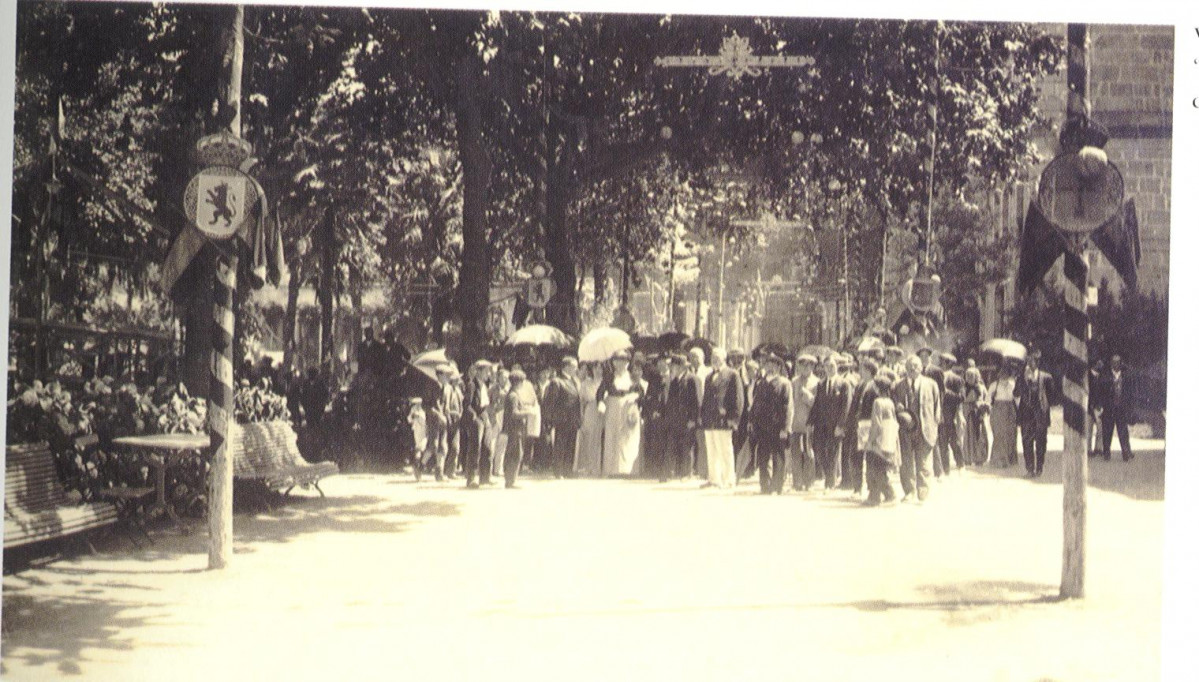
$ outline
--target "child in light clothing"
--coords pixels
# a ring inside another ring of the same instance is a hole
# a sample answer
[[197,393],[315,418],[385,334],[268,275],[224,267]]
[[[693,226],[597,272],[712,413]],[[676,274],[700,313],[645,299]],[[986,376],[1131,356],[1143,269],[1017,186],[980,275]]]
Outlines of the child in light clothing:
[[868,497],[863,504],[870,506],[878,506],[882,501],[889,503],[895,501],[894,475],[899,463],[899,427],[894,403],[890,398],[895,375],[884,369],[874,381],[878,394],[874,402],[865,452],[866,457]]
[[423,407],[423,399],[413,397],[407,417],[407,421],[411,428],[414,442],[414,473],[416,480],[420,480],[424,462],[428,455],[427,415]]

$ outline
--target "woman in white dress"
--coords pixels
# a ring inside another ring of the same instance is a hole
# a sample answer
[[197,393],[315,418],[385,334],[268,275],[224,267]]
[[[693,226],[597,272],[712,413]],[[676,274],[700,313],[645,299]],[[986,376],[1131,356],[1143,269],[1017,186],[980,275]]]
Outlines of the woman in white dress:
[[1015,399],[1016,378],[1012,368],[1005,363],[1001,368],[999,377],[990,388],[990,421],[993,438],[991,454],[992,465],[999,467],[1008,467],[1017,464],[1017,436],[1018,426]]
[[601,391],[606,409],[604,431],[602,470],[603,475],[631,475],[637,464],[641,436],[639,399],[641,394],[641,386],[634,383],[629,370],[630,356],[627,351],[622,351],[612,358],[612,378]]
[[604,405],[597,400],[597,395],[602,382],[602,373],[599,364],[587,363],[580,367],[580,398],[582,405],[582,419],[576,447],[576,472],[584,476],[601,476],[601,462],[604,433]]

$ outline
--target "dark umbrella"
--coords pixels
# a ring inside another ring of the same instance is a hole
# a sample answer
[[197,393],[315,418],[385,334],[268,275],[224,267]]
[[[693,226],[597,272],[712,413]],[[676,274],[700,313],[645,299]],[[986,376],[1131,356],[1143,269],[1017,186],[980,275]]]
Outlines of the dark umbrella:
[[677,332],[670,332],[662,334],[657,338],[662,352],[676,352],[682,350],[684,345],[691,337],[685,333]]
[[791,354],[787,347],[783,344],[775,342],[767,342],[759,345],[752,351],[751,356],[754,360],[759,360],[764,354],[769,353],[774,355],[784,360],[791,360]]

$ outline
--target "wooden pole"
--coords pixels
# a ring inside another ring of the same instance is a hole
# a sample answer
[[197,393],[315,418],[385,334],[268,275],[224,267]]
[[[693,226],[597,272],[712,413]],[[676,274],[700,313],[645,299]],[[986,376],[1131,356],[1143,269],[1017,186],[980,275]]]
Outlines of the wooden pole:
[[[215,269],[212,344],[211,380],[208,404],[208,425],[211,442],[211,454],[208,491],[209,569],[222,569],[231,562],[233,551],[233,467],[228,445],[234,398],[235,377],[233,360],[236,288],[238,260],[236,237],[229,255],[218,258]],[[244,6],[233,7],[231,19],[221,36],[221,67],[218,88],[221,104],[231,107],[234,113],[229,125],[229,132],[240,138],[241,75],[244,45],[243,39]]]
[[[1086,301],[1089,265],[1079,249],[1067,251],[1064,257],[1066,312],[1063,327],[1063,344],[1066,362],[1063,384],[1064,447],[1063,452],[1063,560],[1060,593],[1061,598],[1083,598],[1085,589],[1086,525],[1088,463],[1085,430],[1088,389],[1087,385],[1089,326]],[[1083,24],[1070,24],[1067,29],[1068,45],[1068,67],[1067,80],[1069,88],[1067,115],[1070,119],[1089,116],[1090,106],[1088,92],[1089,61],[1087,55],[1087,26]]]

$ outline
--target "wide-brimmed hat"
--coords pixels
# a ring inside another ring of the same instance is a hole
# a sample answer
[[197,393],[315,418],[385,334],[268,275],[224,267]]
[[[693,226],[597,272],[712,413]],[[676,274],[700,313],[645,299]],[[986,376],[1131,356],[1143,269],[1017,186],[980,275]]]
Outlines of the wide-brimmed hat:
[[904,355],[905,351],[901,347],[892,345],[894,346],[888,346],[885,350],[885,354],[893,354]]
[[810,354],[805,353],[798,356],[795,361],[798,364],[805,363],[815,365],[817,361],[816,357]]
[[628,350],[621,350],[617,352],[612,356],[612,360],[623,360],[627,361],[631,360],[631,356]]
[[671,364],[683,365],[687,364],[687,358],[681,353],[669,353],[669,357]]
[[958,363],[958,360],[955,355],[949,352],[941,352],[940,357],[941,361],[947,364],[954,365]]
[[784,360],[775,353],[767,351],[759,355],[759,361],[762,363],[773,363],[779,365],[780,367],[784,365]]

